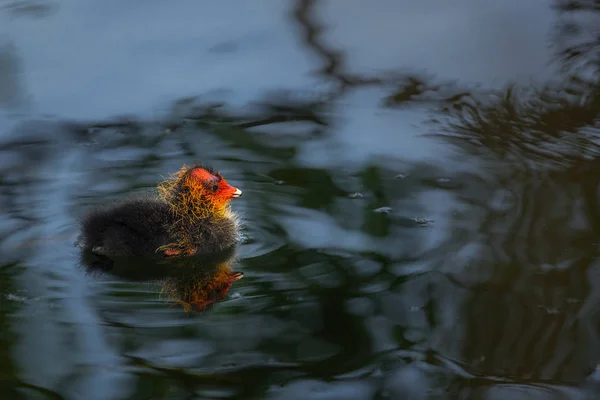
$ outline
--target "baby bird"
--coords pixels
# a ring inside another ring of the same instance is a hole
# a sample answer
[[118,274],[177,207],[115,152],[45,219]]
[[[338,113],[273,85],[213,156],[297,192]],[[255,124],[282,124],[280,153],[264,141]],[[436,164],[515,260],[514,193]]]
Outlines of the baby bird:
[[158,196],[140,198],[122,201],[114,205],[102,207],[91,212],[82,219],[80,242],[81,247],[99,257],[111,260],[124,257],[176,258],[220,251],[236,245],[239,241],[239,219],[230,207],[230,200],[241,196],[242,191],[230,185],[219,172],[209,167],[198,164],[191,166],[185,166],[175,174],[158,185]]

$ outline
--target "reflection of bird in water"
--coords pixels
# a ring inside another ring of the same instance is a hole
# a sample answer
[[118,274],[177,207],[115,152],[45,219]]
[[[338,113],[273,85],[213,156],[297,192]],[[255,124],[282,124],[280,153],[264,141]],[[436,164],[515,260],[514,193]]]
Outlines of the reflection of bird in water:
[[183,305],[186,312],[191,310],[200,311],[207,311],[217,302],[225,298],[233,283],[243,277],[243,273],[234,271],[230,266],[236,261],[236,248],[232,246],[223,251],[186,257],[159,259],[152,260],[133,257],[126,257],[120,258],[108,265],[104,263],[98,263],[93,254],[84,252],[81,259],[83,266],[88,273],[96,275],[101,274],[108,274],[124,280],[135,281],[155,281],[160,282],[162,288],[161,293],[166,295],[167,299]]
[[158,188],[159,196],[155,198],[146,197],[122,201],[114,205],[102,207],[94,210],[83,218],[79,244],[86,251],[95,254],[100,262],[110,265],[114,259],[124,257],[174,258],[218,251],[236,245],[239,240],[239,225],[237,217],[230,208],[230,199],[241,196],[241,191],[228,184],[219,172],[208,167],[196,165],[191,167],[185,166],[172,177],[162,182]]
[[174,275],[164,282],[162,288],[162,293],[166,294],[168,298],[182,305],[187,313],[191,310],[202,311],[206,311],[217,302],[225,298],[233,283],[244,276],[242,272],[233,271],[228,263],[219,263],[210,268],[203,267],[203,268],[194,267],[182,269],[180,274]]

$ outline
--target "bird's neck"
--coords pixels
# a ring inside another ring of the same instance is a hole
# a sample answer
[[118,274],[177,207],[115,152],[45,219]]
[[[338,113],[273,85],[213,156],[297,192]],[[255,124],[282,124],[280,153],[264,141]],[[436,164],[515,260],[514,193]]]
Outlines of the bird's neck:
[[231,210],[228,202],[216,202],[199,198],[201,199],[193,199],[181,205],[175,204],[172,208],[177,216],[184,218],[191,222],[195,222],[199,220],[205,220],[209,219],[216,220],[221,220],[232,216]]

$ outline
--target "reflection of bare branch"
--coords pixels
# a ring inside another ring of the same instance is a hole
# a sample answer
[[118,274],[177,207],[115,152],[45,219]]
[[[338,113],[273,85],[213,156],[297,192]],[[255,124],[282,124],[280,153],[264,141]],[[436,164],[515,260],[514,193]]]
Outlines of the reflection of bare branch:
[[340,83],[340,87],[338,95],[345,91],[347,87],[351,86],[373,84],[379,84],[383,82],[380,78],[368,77],[352,76],[345,72],[343,63],[344,59],[341,51],[330,48],[321,41],[321,35],[323,31],[323,27],[314,19],[314,11],[317,0],[299,0],[293,14],[294,18],[302,29],[304,34],[304,41],[306,45],[325,60],[325,65],[321,68],[320,73],[328,77],[332,78]]
[[326,64],[321,71],[322,73],[333,77],[338,80],[344,85],[349,84],[350,80],[341,72],[341,59],[342,57],[340,52],[329,48],[318,40],[323,30],[323,28],[312,17],[312,13],[317,0],[299,0],[294,13],[294,17],[304,30],[304,39],[307,45],[324,58]]
[[430,105],[435,104],[450,105],[463,100],[463,99],[472,95],[471,90],[454,83],[433,83],[432,80],[423,76],[411,75],[400,76],[390,81],[390,84],[395,86],[393,91],[383,102],[383,106],[396,108],[403,107],[407,107],[411,105]]

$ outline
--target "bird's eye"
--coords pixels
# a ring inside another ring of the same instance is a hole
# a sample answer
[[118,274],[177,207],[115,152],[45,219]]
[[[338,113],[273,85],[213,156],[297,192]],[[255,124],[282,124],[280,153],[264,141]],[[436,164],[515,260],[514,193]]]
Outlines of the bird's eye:
[[218,189],[218,185],[214,185],[212,188],[213,192],[216,192]]

